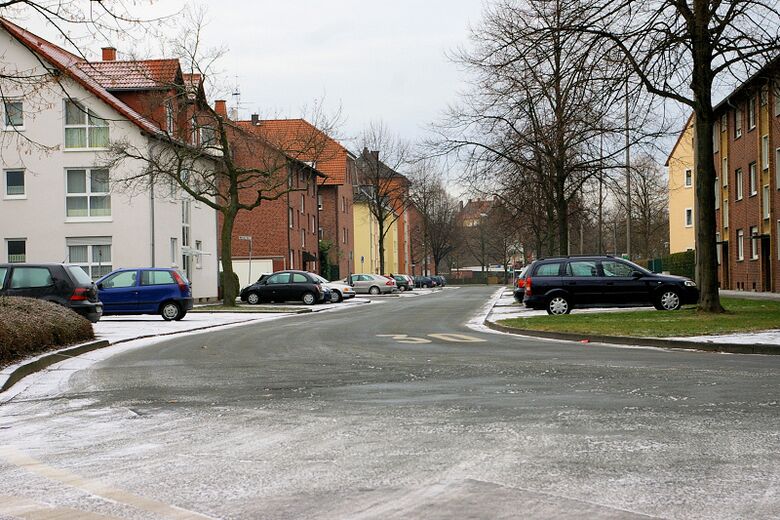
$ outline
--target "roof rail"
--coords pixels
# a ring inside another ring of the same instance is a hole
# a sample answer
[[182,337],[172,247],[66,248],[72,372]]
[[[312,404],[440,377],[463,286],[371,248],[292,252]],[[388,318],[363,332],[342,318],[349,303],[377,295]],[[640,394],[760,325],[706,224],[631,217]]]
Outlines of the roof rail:
[[611,258],[615,258],[615,256],[611,254],[583,254],[581,255],[563,255],[549,256],[536,259],[539,260],[558,259],[581,258],[595,258],[602,257]]

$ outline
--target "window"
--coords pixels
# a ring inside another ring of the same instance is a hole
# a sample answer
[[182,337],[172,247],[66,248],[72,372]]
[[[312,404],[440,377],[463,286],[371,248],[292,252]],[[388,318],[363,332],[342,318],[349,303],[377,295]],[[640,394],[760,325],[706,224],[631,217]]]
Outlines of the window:
[[769,170],[769,135],[763,135],[761,143],[761,152],[762,170]]
[[744,260],[744,233],[742,229],[738,229],[737,232],[737,260],[740,261]]
[[289,228],[293,228],[294,226],[294,212],[292,207],[288,207],[288,214]]
[[23,105],[22,101],[14,100],[6,100],[4,103],[4,107],[3,124],[6,129],[14,129],[18,130],[23,129],[24,125]]
[[109,273],[113,270],[112,263],[111,243],[98,243],[108,239],[69,238],[65,240],[68,245],[68,262],[79,266],[94,280],[95,280]]
[[693,225],[693,212],[692,208],[686,208],[685,211],[685,226],[688,227],[692,227]]
[[721,234],[718,232],[716,232],[716,250],[717,264],[720,265],[722,261],[722,251]]
[[598,276],[598,272],[596,262],[592,261],[576,261],[568,263],[566,270],[566,274],[570,276],[583,277],[594,277]]
[[758,229],[755,225],[750,228],[750,255],[752,260],[758,259]]
[[25,178],[23,170],[9,170],[4,173],[5,180],[4,184],[5,188],[5,198],[10,199],[16,199],[25,198]]
[[10,286],[11,289],[26,288],[33,288],[48,287],[54,284],[51,274],[48,268],[44,267],[17,267],[13,270]]
[[754,162],[749,165],[749,196],[753,196],[757,194],[757,178],[756,163]]
[[195,241],[196,257],[195,256],[196,260],[195,268],[197,269],[201,269],[202,267],[201,259],[202,245],[202,241],[198,240]]
[[322,227],[318,228],[318,238],[319,240],[323,240],[324,238],[324,232]]
[[109,192],[109,173],[107,169],[75,169],[66,171],[67,182],[66,207],[66,217],[106,217],[111,216],[111,200]]
[[65,105],[65,148],[106,148],[109,143],[109,130],[107,121],[99,117],[90,109],[85,108],[82,104],[70,100],[66,100]]
[[300,212],[301,214],[305,213],[305,195],[301,194],[300,197]]
[[[714,128],[713,131],[712,135],[713,139],[713,150],[714,154],[719,152],[720,138],[720,132],[718,132],[717,128]],[[714,125],[718,126],[720,125],[717,121]]]
[[217,140],[216,137],[216,132],[214,128],[208,125],[204,125],[199,127],[199,136],[200,142],[202,146],[207,146],[215,145]]
[[181,265],[187,277],[191,277],[191,262],[192,258],[191,249],[191,200],[182,200],[182,215],[181,219],[182,225],[182,260]]
[[290,269],[293,269],[294,267],[294,262],[295,256],[293,251],[291,250],[289,253]]
[[309,279],[304,275],[300,273],[293,273],[292,276],[292,283],[311,283]]
[[137,271],[123,271],[106,278],[102,283],[102,288],[127,288],[136,286],[137,278]]
[[554,263],[542,264],[538,266],[534,275],[535,276],[543,277],[554,276],[559,276],[560,270],[562,264],[559,261]]
[[301,248],[305,248],[305,229],[303,228],[300,229],[301,239]]
[[172,272],[167,270],[141,270],[141,286],[173,285],[177,283],[173,276]]
[[720,204],[721,192],[720,185],[718,177],[716,177],[714,185],[715,203],[715,208],[716,210],[720,208]]
[[170,262],[172,266],[177,266],[176,261],[178,257],[179,248],[178,247],[178,239],[173,236],[170,240]]
[[744,190],[743,181],[743,177],[741,168],[735,171],[736,200],[738,201],[743,198],[743,188]]
[[728,125],[728,120],[727,113],[723,113],[721,117],[720,128],[720,132],[723,133],[727,131]]
[[602,261],[602,267],[605,277],[630,277],[635,270],[634,268],[622,262],[611,260],[609,261]]
[[[280,273],[270,276],[267,281],[267,284],[284,284],[289,283],[290,279],[290,273]],[[292,253],[291,251],[291,261],[292,259]]]
[[166,128],[167,133],[170,135],[174,133],[175,127],[175,122],[173,100],[168,100],[165,104]]
[[348,228],[344,227],[342,229],[342,243],[345,244],[347,243],[347,229]]
[[6,241],[7,251],[7,259],[8,263],[22,263],[26,262],[26,239],[10,239]]
[[723,205],[723,227],[728,229],[729,225],[729,207],[728,200],[724,198]]
[[310,227],[312,235],[316,233],[316,220],[314,216],[312,215],[310,219],[311,223],[311,227]]
[[691,169],[686,169],[685,172],[685,177],[684,184],[685,182],[685,187],[691,187],[693,184],[693,174]]
[[762,205],[763,219],[768,220],[770,216],[770,189],[768,184],[762,187]]
[[323,208],[323,200],[321,195],[318,195],[318,210],[322,210]]
[[756,125],[756,108],[755,97],[750,97],[748,104],[748,129],[753,130]]
[[761,106],[763,106],[767,105],[768,101],[768,87],[766,86],[762,86],[760,92],[760,102]]
[[740,138],[742,135],[742,130],[743,118],[742,111],[739,107],[735,111],[735,138]]
[[728,185],[729,174],[728,163],[728,159],[727,157],[723,157],[722,162],[721,174],[723,183],[723,187],[726,188]]

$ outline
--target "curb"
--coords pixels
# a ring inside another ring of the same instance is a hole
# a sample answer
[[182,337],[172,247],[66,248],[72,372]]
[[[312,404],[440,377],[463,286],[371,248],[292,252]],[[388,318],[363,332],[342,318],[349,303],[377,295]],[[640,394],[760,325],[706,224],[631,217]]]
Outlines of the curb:
[[746,354],[780,355],[780,345],[762,344],[751,344],[698,342],[652,338],[609,336],[585,336],[573,333],[551,332],[512,328],[497,324],[486,319],[483,324],[493,330],[520,336],[526,336],[550,339],[555,339],[573,342],[581,342],[585,340],[595,343],[618,344],[624,346],[645,346],[669,349],[708,351],[725,353]]
[[45,354],[32,361],[24,363],[8,374],[7,378],[0,388],[0,393],[9,389],[16,383],[25,377],[67,359],[109,346],[110,344],[108,340],[99,340],[66,348],[47,354]]

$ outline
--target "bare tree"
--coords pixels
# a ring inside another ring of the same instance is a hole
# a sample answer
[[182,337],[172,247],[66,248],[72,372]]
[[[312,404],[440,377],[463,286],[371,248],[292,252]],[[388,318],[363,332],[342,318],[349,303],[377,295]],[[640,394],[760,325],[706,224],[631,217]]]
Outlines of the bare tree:
[[595,36],[619,53],[646,90],[653,95],[674,101],[690,108],[694,114],[694,155],[696,186],[696,251],[697,280],[700,288],[699,309],[709,312],[723,312],[718,292],[714,185],[716,174],[713,159],[713,130],[714,126],[713,87],[725,81],[728,76],[744,79],[761,67],[780,50],[780,14],[775,1],[753,0],[737,0],[726,2],[663,0],[591,0],[579,6],[580,16],[569,20],[555,31],[564,34],[581,34]]
[[410,201],[408,194],[409,190],[409,179],[399,172],[409,161],[410,153],[408,144],[397,136],[392,134],[382,122],[372,122],[362,133],[359,141],[363,149],[358,155],[356,162],[358,192],[356,200],[365,202],[372,217],[376,220],[379,230],[377,238],[381,273],[385,273],[385,240],[393,224],[401,217]]

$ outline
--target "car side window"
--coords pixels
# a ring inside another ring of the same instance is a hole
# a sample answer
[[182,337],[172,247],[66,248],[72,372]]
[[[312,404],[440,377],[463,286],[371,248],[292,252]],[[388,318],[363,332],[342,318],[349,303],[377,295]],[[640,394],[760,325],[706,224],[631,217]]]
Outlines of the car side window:
[[540,265],[536,270],[535,276],[540,277],[550,277],[559,275],[561,263],[559,261],[554,263],[549,263]]
[[169,271],[142,271],[141,276],[141,286],[167,285],[176,283],[171,272]]
[[0,290],[4,285],[5,279],[7,274],[8,268],[4,267],[0,267]]
[[634,269],[630,266],[621,262],[609,260],[602,261],[602,266],[605,276],[610,277],[630,277]]
[[11,283],[10,288],[14,289],[19,288],[37,288],[51,286],[54,282],[49,269],[45,267],[15,267],[12,273]]
[[282,273],[271,276],[266,283],[271,284],[282,284],[289,283],[290,275],[289,273]]
[[103,288],[124,288],[136,286],[137,275],[137,271],[124,271],[116,274],[105,279],[102,283]]
[[292,282],[295,283],[310,283],[310,282],[306,276],[302,274],[298,273],[293,273],[292,276]]
[[598,271],[596,261],[573,261],[568,264],[567,269],[567,273],[569,276],[584,277],[598,277]]

